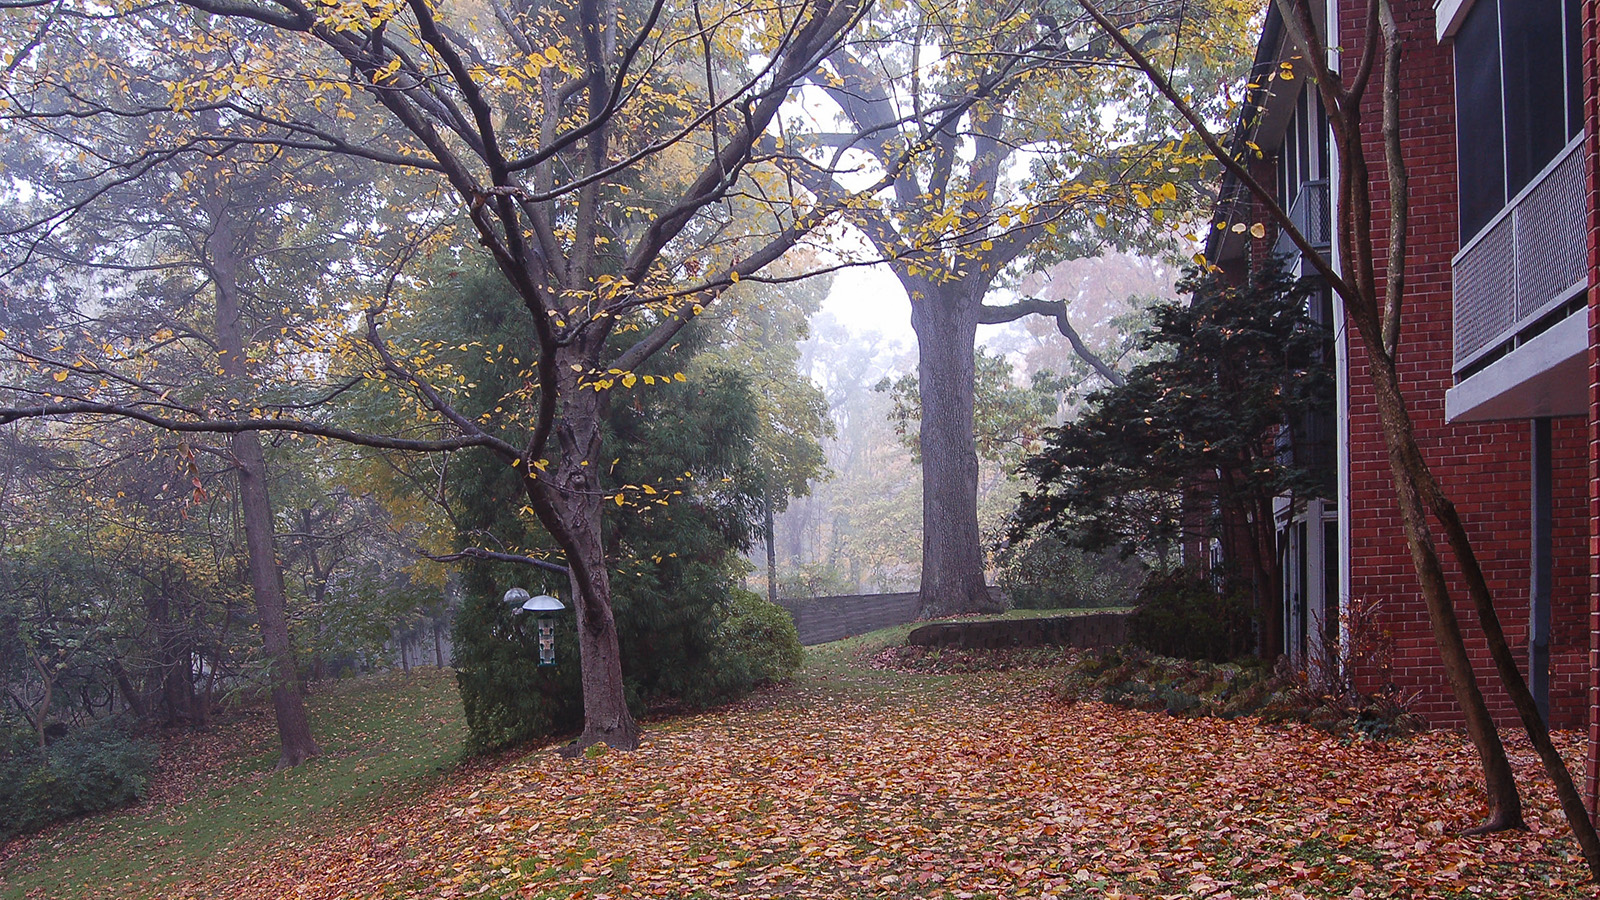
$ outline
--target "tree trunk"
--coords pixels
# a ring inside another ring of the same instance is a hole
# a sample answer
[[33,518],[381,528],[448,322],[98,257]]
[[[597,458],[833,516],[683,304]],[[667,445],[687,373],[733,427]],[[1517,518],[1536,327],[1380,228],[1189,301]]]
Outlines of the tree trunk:
[[[296,662],[288,629],[287,600],[274,542],[275,523],[268,487],[266,462],[258,432],[231,434],[229,444],[238,477],[238,489],[247,549],[249,574],[263,645],[270,668],[271,692],[279,732],[281,752],[277,768],[295,767],[321,752],[312,737],[296,669]],[[205,245],[216,295],[216,335],[223,375],[235,386],[235,396],[242,400],[249,397],[236,250],[237,235],[231,211],[220,201],[212,208],[212,231]]]
[[1464,527],[1453,505],[1432,478],[1431,470],[1423,465],[1419,482],[1428,507],[1441,522],[1454,555],[1464,570],[1471,598],[1499,677],[1556,791],[1565,816],[1593,877],[1600,880],[1600,838],[1581,796],[1562,757],[1551,741],[1545,717],[1541,713],[1507,641],[1493,604],[1492,597]]
[[[1399,462],[1394,464],[1407,470],[1418,495],[1418,507],[1425,506],[1441,524],[1452,553],[1461,567],[1474,608],[1500,679],[1557,793],[1561,806],[1591,873],[1600,874],[1600,842],[1587,809],[1565,763],[1550,739],[1548,727],[1517,663],[1495,609],[1491,594],[1467,532],[1454,506],[1437,483],[1414,441],[1408,418],[1403,418],[1398,452]],[[1385,378],[1375,380],[1395,391],[1396,375],[1385,366]],[[1477,831],[1497,829],[1497,817],[1492,814],[1488,822]],[[1404,406],[1399,406],[1399,417],[1405,417]],[[1382,414],[1385,404],[1381,399],[1378,407]],[[1398,398],[1387,402],[1398,406]]]
[[764,487],[763,495],[764,519],[764,540],[766,555],[768,591],[769,602],[776,603],[778,599],[775,542],[775,520],[771,497],[770,483]]
[[54,677],[45,664],[45,658],[34,648],[28,648],[24,651],[29,654],[30,660],[41,679],[43,695],[33,719],[41,756],[48,751],[48,730],[50,709],[53,701]]
[[165,711],[165,725],[174,726],[190,723],[191,715],[183,679],[190,676],[187,671],[181,671],[179,632],[189,627],[187,621],[175,623],[171,608],[171,595],[168,571],[162,570],[160,584],[151,584],[147,590],[145,602],[147,618],[155,641],[154,656],[160,681],[160,698]]
[[526,489],[535,513],[566,555],[580,652],[581,684],[585,721],[583,734],[563,752],[574,753],[600,741],[615,749],[634,750],[639,744],[640,731],[627,706],[603,540],[603,488],[599,475],[606,393],[579,383],[579,370],[588,371],[594,363],[583,346],[567,346],[558,355],[559,401],[562,405],[552,437],[560,453],[546,473],[524,463]]
[[150,716],[148,708],[142,695],[134,684],[126,670],[121,659],[111,658],[111,665],[119,690],[123,695],[126,706],[133,711],[135,716],[141,720],[148,720]]
[[923,489],[923,539],[919,618],[933,618],[967,613],[1003,611],[1003,605],[990,596],[986,586],[977,512],[978,463],[974,429],[975,332],[980,298],[965,297],[960,290],[902,279],[912,297],[912,324],[918,340],[918,376],[921,406],[920,443]]
[[327,677],[326,664],[322,649],[325,632],[323,618],[326,608],[326,598],[329,573],[322,567],[317,551],[317,543],[313,537],[315,525],[312,508],[301,508],[304,547],[308,566],[311,571],[311,597],[314,608],[318,612],[317,639],[316,646],[312,654],[308,677],[309,682],[320,682]]
[[1258,648],[1259,655],[1266,660],[1274,660],[1285,652],[1284,641],[1283,599],[1285,595],[1282,568],[1279,564],[1276,551],[1277,535],[1273,514],[1271,498],[1257,497],[1251,523],[1253,552],[1252,589],[1259,601],[1262,631]]
[[1477,749],[1484,774],[1490,816],[1476,831],[1492,831],[1524,827],[1519,793],[1504,748],[1475,677],[1423,505],[1419,482],[1431,478],[1416,442],[1392,364],[1375,357],[1370,365],[1378,408],[1406,538],[1418,574],[1434,637],[1443,661],[1446,677],[1465,717],[1468,734]]
[[266,479],[266,464],[258,433],[243,432],[230,437],[230,448],[236,462],[243,521],[249,560],[249,574],[264,647],[271,670],[271,693],[279,732],[281,752],[277,768],[296,766],[319,754],[320,749],[312,737],[296,670],[296,661],[288,629],[286,595],[274,547],[274,523]]

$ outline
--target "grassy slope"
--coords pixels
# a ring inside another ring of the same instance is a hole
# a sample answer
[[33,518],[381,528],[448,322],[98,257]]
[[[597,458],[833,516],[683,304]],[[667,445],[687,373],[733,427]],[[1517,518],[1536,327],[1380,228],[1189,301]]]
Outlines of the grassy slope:
[[284,834],[309,843],[334,830],[369,818],[378,804],[400,803],[424,790],[459,759],[466,730],[453,678],[448,671],[419,668],[408,675],[394,674],[326,685],[309,698],[309,714],[324,755],[293,771],[273,771],[278,752],[270,708],[254,709],[208,736],[176,737],[169,742],[155,797],[130,811],[95,816],[57,826],[8,851],[10,858],[0,864],[0,898],[157,897],[170,885],[199,871],[240,864]]
[[342,685],[313,698],[314,720],[328,755],[294,772],[276,773],[270,719],[258,718],[243,749],[208,751],[215,763],[189,778],[186,798],[61,826],[0,862],[0,898],[183,897],[251,900],[490,896],[707,898],[793,896],[908,900],[1034,896],[1070,899],[1204,895],[1232,885],[1236,896],[1277,897],[1294,888],[1316,898],[1368,895],[1586,897],[1555,809],[1519,746],[1519,773],[1528,785],[1533,832],[1464,842],[1449,835],[1476,815],[1476,776],[1470,746],[1442,732],[1396,746],[1341,742],[1311,730],[1170,717],[1054,700],[1054,671],[929,675],[871,669],[862,662],[910,631],[903,626],[807,650],[807,669],[791,684],[726,708],[651,722],[641,751],[566,760],[546,751],[450,770],[462,736],[459,707],[447,673],[421,672]]
[[[309,844],[422,794],[459,760],[466,731],[453,678],[439,669],[418,669],[408,675],[394,674],[322,686],[309,700],[309,712],[324,755],[298,770],[274,772],[278,751],[269,708],[257,708],[203,736],[179,735],[169,740],[154,797],[137,808],[64,824],[0,850],[0,900],[44,897],[155,897],[199,871],[243,864],[285,834]],[[794,685],[797,699],[849,692],[865,697],[881,696],[894,687],[933,690],[950,681],[948,676],[916,676],[872,671],[853,664],[861,655],[901,642],[919,621],[808,649],[806,670]],[[1018,610],[994,618],[1023,618],[1108,611],[1092,610]]]

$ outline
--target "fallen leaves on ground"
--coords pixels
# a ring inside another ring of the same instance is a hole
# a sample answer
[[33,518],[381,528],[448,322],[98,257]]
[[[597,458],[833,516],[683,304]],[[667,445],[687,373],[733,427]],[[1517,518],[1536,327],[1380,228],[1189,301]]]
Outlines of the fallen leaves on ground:
[[1515,754],[1532,830],[1470,839],[1455,836],[1481,812],[1474,754],[1459,736],[1442,732],[1394,743],[1344,742],[1307,727],[1265,727],[1249,720],[1181,719],[1090,703],[1063,704],[1034,676],[977,674],[939,681],[901,677],[869,690],[817,680],[722,710],[655,724],[637,753],[601,752],[569,761],[546,749],[518,761],[464,771],[414,807],[308,847],[287,839],[244,870],[211,874],[186,886],[183,896],[231,898],[616,898],[639,897],[1036,898],[1559,897],[1588,895],[1561,821],[1525,747]]

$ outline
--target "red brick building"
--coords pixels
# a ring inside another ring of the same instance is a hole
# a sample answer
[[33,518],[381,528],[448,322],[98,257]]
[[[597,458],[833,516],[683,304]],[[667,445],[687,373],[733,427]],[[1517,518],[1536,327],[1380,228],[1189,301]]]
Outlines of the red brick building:
[[[1410,182],[1407,288],[1399,367],[1419,443],[1474,539],[1509,639],[1553,727],[1591,729],[1588,796],[1593,807],[1600,728],[1596,672],[1600,670],[1600,579],[1594,562],[1600,552],[1600,280],[1595,0],[1394,0],[1403,40],[1402,137]],[[1461,716],[1445,681],[1401,526],[1364,355],[1334,296],[1329,298],[1340,399],[1332,431],[1338,491],[1333,500],[1280,504],[1281,559],[1285,567],[1285,647],[1312,673],[1345,672],[1366,690],[1393,684],[1435,725],[1458,725]],[[1261,148],[1260,169],[1303,230],[1337,257],[1337,163],[1314,86],[1274,6],[1268,13],[1252,83],[1257,85],[1237,138]],[[1238,226],[1265,216],[1227,181],[1207,255],[1225,267],[1242,267],[1275,248]],[[1381,147],[1379,89],[1374,85],[1363,113],[1381,271],[1388,209]],[[1458,576],[1451,586],[1485,694],[1500,721],[1515,723]],[[1366,2],[1331,0],[1317,4],[1334,47],[1362,47]],[[1348,71],[1357,62],[1349,52],[1333,62]]]

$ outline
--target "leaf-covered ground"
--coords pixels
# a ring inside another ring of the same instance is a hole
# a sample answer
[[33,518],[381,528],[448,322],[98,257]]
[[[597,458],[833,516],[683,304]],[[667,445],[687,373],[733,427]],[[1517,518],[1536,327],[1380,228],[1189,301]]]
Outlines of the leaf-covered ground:
[[929,898],[1308,897],[1574,897],[1591,895],[1530,754],[1514,740],[1532,831],[1465,840],[1454,836],[1480,813],[1472,750],[1456,734],[1436,734],[1390,744],[1342,742],[1309,728],[1171,717],[1056,699],[1049,671],[1035,669],[936,677],[873,670],[822,658],[800,681],[724,710],[652,723],[643,750],[566,760],[547,750],[458,772],[399,807],[307,840],[294,833],[228,868],[207,867],[163,896],[249,898],[486,897],[499,898],[750,897]]

